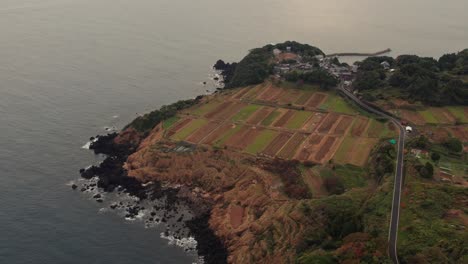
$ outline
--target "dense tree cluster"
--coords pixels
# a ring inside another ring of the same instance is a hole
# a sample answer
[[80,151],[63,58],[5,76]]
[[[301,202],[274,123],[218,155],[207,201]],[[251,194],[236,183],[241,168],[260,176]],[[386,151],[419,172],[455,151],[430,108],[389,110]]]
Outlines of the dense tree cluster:
[[315,56],[324,54],[321,50],[313,46],[307,44],[303,44],[293,41],[286,41],[286,42],[274,45],[267,45],[263,47],[250,50],[249,54],[242,59],[239,63],[234,63],[230,64],[220,60],[215,64],[215,68],[222,71],[225,79],[226,88],[232,88],[250,85],[258,84],[262,82],[272,73],[273,67],[273,50],[278,49],[284,52],[290,46],[291,51],[301,56],[304,61],[310,61],[315,60]]
[[444,141],[444,145],[449,151],[459,153],[457,152],[461,152],[463,149],[463,145],[461,141],[457,138],[451,137],[445,142]]
[[[442,56],[438,61],[432,58],[421,57],[414,55],[401,55],[395,59],[388,57],[369,57],[359,64],[359,69],[354,86],[360,90],[374,90],[391,87],[400,90],[402,97],[410,100],[423,102],[432,105],[468,105],[468,84],[463,82],[458,75],[468,74],[468,49],[456,54],[447,54]],[[386,61],[390,67],[395,69],[393,73],[389,74],[380,63]]]
[[328,89],[334,87],[338,84],[338,79],[325,70],[317,69],[310,72],[306,72],[292,71],[286,74],[285,77],[286,81],[295,82],[301,81],[305,83],[311,84],[318,85],[323,89]]

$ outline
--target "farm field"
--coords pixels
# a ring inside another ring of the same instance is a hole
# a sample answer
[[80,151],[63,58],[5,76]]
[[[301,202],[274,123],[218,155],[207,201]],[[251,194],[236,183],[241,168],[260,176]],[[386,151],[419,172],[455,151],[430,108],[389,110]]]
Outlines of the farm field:
[[202,103],[182,112],[175,117],[164,121],[165,136],[169,139],[186,141],[193,144],[209,145],[215,147],[228,149],[252,155],[260,155],[285,159],[294,159],[322,164],[334,159],[339,164],[349,164],[362,167],[367,161],[370,152],[375,143],[381,138],[390,136],[396,133],[389,128],[387,123],[383,123],[369,117],[359,116],[357,111],[343,99],[334,93],[319,91],[313,86],[302,89],[297,89],[276,86],[271,83],[264,83],[259,85],[218,93],[204,99]]

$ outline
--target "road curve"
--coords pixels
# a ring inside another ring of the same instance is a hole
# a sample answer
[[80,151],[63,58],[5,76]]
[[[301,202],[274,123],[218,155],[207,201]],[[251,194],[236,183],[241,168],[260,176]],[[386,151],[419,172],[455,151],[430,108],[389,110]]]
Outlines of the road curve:
[[392,203],[391,218],[389,230],[389,236],[388,241],[389,245],[388,252],[390,257],[395,264],[399,264],[397,252],[397,241],[399,220],[401,199],[402,186],[403,182],[404,156],[404,145],[405,129],[400,123],[397,119],[387,114],[376,109],[370,107],[358,99],[355,95],[343,88],[343,86],[339,84],[338,89],[345,94],[348,98],[352,100],[359,105],[364,109],[370,112],[391,120],[399,129],[399,134],[397,154],[397,159],[395,175],[393,196]]

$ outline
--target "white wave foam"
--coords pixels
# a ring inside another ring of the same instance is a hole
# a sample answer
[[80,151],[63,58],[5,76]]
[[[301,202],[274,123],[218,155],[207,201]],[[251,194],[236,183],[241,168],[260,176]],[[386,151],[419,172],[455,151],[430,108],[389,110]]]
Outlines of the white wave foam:
[[97,141],[98,139],[99,138],[94,138],[94,139],[89,141],[84,145],[81,147],[84,149],[89,149],[91,145],[91,143],[93,143]]
[[167,235],[167,237],[163,231],[160,235],[162,237],[161,238],[169,240],[169,245],[175,245],[183,248],[189,250],[193,250],[195,249],[197,245],[197,241],[192,237],[182,238],[178,239],[171,235]]

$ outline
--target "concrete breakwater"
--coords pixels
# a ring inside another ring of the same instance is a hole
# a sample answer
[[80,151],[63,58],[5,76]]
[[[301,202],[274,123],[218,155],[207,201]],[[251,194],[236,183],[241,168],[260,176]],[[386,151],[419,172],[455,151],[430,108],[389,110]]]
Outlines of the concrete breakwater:
[[326,57],[346,56],[366,56],[368,57],[373,56],[377,56],[391,52],[391,50],[392,49],[388,48],[387,49],[373,53],[355,53],[351,52],[347,53],[335,53],[326,55]]

